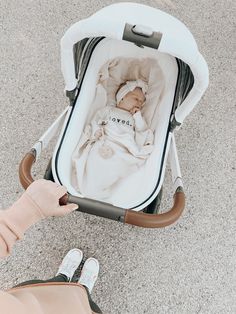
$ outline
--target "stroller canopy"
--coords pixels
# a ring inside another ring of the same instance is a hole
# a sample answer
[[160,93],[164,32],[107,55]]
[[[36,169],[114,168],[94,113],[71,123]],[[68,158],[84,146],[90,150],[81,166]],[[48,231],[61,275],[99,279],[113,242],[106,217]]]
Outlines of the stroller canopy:
[[[118,3],[104,8],[99,11],[88,18],[80,21],[71,26],[66,32],[61,41],[61,62],[62,70],[65,82],[65,87],[67,91],[71,91],[76,88],[78,81],[75,64],[74,51],[75,44],[86,38],[97,37],[107,37],[119,40],[127,40],[133,42],[143,48],[150,47],[159,51],[159,52],[171,55],[189,67],[193,81],[186,96],[182,98],[181,105],[175,111],[175,119],[177,124],[181,124],[186,117],[198,102],[206,89],[208,85],[208,68],[206,63],[199,51],[196,43],[191,33],[185,25],[177,19],[166,13],[148,6],[134,3]],[[182,79],[182,85],[187,84],[186,80]]]

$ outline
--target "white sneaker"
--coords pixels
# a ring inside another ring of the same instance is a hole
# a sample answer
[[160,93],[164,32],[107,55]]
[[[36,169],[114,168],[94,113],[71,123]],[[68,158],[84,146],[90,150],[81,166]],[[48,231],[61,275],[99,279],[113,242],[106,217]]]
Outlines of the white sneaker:
[[97,259],[90,257],[85,261],[81,274],[79,281],[80,284],[85,286],[89,289],[90,294],[98,277],[99,269],[99,263]]
[[62,274],[66,276],[68,279],[70,282],[76,270],[82,261],[83,255],[82,251],[80,249],[74,248],[67,253],[62,262],[60,266],[56,275]]

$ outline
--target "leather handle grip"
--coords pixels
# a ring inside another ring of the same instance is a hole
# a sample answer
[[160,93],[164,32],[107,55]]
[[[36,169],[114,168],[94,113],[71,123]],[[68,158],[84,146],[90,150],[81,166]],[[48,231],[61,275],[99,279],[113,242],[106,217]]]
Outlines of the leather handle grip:
[[158,228],[167,226],[175,222],[181,215],[184,209],[185,205],[185,195],[183,191],[178,191],[178,189],[177,189],[174,195],[174,203],[172,208],[167,212],[159,214],[149,214],[141,212],[136,212],[131,210],[127,210],[125,215],[124,222],[128,224],[130,224],[141,227],[152,228]]
[[27,188],[34,180],[31,174],[31,170],[32,166],[36,159],[36,154],[34,150],[31,150],[31,151],[27,153],[21,161],[19,167],[19,178],[22,185],[24,189],[28,189]]

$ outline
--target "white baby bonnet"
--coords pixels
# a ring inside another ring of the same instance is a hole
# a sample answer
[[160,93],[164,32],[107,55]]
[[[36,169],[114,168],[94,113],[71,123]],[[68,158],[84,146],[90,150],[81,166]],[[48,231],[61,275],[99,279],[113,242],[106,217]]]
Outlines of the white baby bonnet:
[[141,88],[144,95],[147,93],[148,87],[147,83],[140,79],[133,81],[127,81],[125,85],[120,88],[116,95],[116,100],[118,104],[126,94],[132,91],[137,87]]

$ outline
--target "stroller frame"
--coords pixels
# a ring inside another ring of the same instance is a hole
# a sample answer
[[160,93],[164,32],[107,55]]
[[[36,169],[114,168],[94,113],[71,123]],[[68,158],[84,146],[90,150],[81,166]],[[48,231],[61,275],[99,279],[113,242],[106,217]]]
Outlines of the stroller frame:
[[[60,204],[73,203],[79,204],[79,211],[138,226],[152,228],[168,226],[176,221],[182,214],[185,204],[185,198],[174,134],[174,130],[179,128],[184,120],[200,99],[208,85],[208,70],[206,62],[199,52],[195,41],[188,29],[178,20],[163,12],[144,5],[129,3],[119,3],[104,8],[90,17],[71,26],[62,38],[61,43],[62,70],[66,85],[66,94],[69,98],[70,104],[39,139],[21,161],[19,169],[20,181],[23,187],[27,188],[33,181],[31,170],[33,163],[37,161],[43,149],[47,147],[50,141],[61,127],[66,124],[78,97],[90,57],[97,44],[105,37],[129,41],[141,47],[149,47],[174,56],[178,65],[178,76],[172,110],[166,137],[166,150],[169,154],[174,192],[174,203],[171,209],[166,212],[158,214],[151,214],[122,208],[100,201],[75,196],[68,194],[60,200]],[[122,19],[112,21],[114,25],[110,30],[108,26],[111,22],[111,17],[119,16],[118,11],[122,12]],[[189,40],[188,49],[179,49],[179,41],[183,42]],[[149,201],[155,203],[159,195],[154,194]],[[167,158],[167,153],[164,153],[162,163],[164,168]],[[179,34],[173,43],[173,32],[177,33],[177,29]],[[163,181],[164,170],[161,174],[158,181]],[[169,31],[164,31],[167,24]]]

